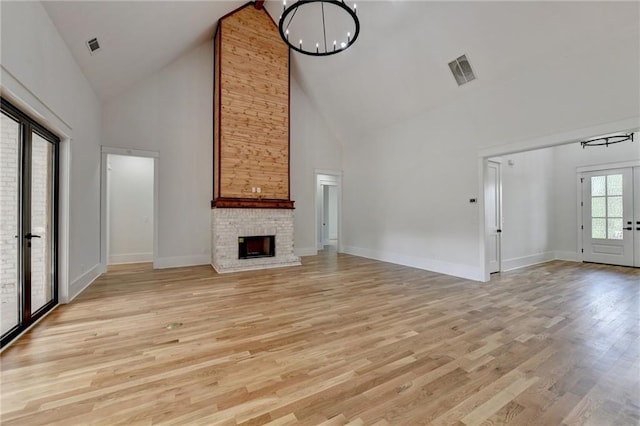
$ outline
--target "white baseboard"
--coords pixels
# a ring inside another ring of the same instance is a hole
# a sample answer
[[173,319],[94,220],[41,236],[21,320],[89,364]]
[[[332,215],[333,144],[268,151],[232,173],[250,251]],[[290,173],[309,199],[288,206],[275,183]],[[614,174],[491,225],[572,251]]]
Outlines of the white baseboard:
[[508,271],[525,267],[543,263],[555,260],[555,252],[549,251],[526,256],[502,260],[502,271]]
[[294,249],[294,253],[295,255],[300,257],[307,256],[313,256],[317,255],[317,251],[315,248],[311,247],[308,247],[304,248],[296,248]]
[[183,256],[171,257],[159,258],[155,260],[153,265],[154,269],[160,269],[191,266],[210,265],[211,263],[211,255],[195,255],[193,256]]
[[91,268],[71,283],[69,290],[69,295],[67,303],[69,303],[77,296],[97,279],[101,275],[105,272],[103,267],[101,264],[97,264]]
[[569,251],[555,251],[555,259],[557,260],[570,261],[578,262],[582,262],[582,254],[577,252]]
[[353,255],[382,261],[416,268],[467,279],[477,281],[484,281],[484,277],[479,267],[452,263],[443,261],[412,256],[389,252],[385,252],[373,250],[350,246],[343,246],[344,253]]
[[153,262],[153,253],[128,253],[130,254],[125,254],[109,255],[109,265],[116,264],[139,263],[146,262]]

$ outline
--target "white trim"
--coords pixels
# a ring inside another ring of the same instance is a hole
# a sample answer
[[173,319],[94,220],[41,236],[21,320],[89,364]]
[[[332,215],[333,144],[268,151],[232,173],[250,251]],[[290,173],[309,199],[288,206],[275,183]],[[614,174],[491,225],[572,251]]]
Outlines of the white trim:
[[153,151],[133,149],[115,147],[103,146],[101,148],[101,153],[126,156],[146,157],[155,158],[159,158],[159,152]]
[[[319,233],[320,224],[319,212],[323,205],[321,185],[333,185],[337,186],[337,197],[338,203],[337,207],[338,215],[338,239],[338,245],[337,249],[338,253],[344,252],[343,224],[342,199],[342,184],[343,172],[339,170],[314,169],[313,176],[314,180],[313,184],[315,189],[314,227],[314,241],[316,249],[316,253],[323,248],[322,241],[322,237]],[[325,175],[331,178],[321,182],[320,175]]]
[[556,260],[569,261],[578,262],[582,262],[582,256],[580,252],[562,251],[555,251],[554,254]]
[[314,169],[314,175],[320,174],[337,176],[342,177],[343,175],[343,171],[339,170],[323,169]]
[[477,196],[479,228],[479,240],[480,266],[480,272],[482,277],[481,281],[486,282],[490,281],[489,262],[487,255],[488,249],[485,218],[486,214],[485,209],[485,196],[484,192],[485,182],[484,182],[488,167],[488,160],[485,158],[478,158],[478,196]]
[[59,171],[58,228],[58,266],[58,303],[67,303],[70,299],[70,284],[69,271],[70,257],[69,253],[70,241],[69,233],[70,227],[70,217],[71,147],[71,140],[72,127],[35,94],[19,81],[4,65],[0,64],[0,91],[1,95],[36,121],[60,138],[59,153]]
[[134,253],[111,255],[109,257],[109,265],[119,264],[138,263],[145,263],[153,261],[153,253]]
[[540,253],[510,259],[506,259],[502,261],[502,270],[504,272],[544,263],[555,260],[555,252],[551,251]]
[[499,156],[534,150],[555,146],[578,142],[599,135],[621,132],[637,131],[640,127],[640,116],[632,116],[619,120],[586,127],[517,142],[507,143],[486,148],[479,150],[478,157],[490,157]]
[[71,157],[71,143],[70,139],[65,139],[60,142],[59,149],[59,177],[58,186],[59,190],[58,209],[58,299],[59,303],[67,303],[70,299],[69,254],[70,214]]
[[606,163],[594,165],[577,167],[577,172],[578,174],[587,172],[596,171],[615,169],[634,167],[640,166],[640,160],[633,160],[629,161],[610,163]]
[[0,93],[17,107],[24,111],[31,117],[54,133],[60,136],[60,132],[66,136],[70,135],[73,127],[46,105],[46,103],[19,81],[4,65],[0,64]]
[[190,266],[211,265],[211,259],[209,255],[195,255],[193,256],[183,256],[169,257],[155,258],[153,265],[154,269],[161,269]]
[[314,256],[318,254],[318,250],[316,248],[312,247],[308,247],[304,248],[296,248],[294,249],[294,253],[295,255],[300,257],[309,256]]
[[579,261],[583,260],[583,218],[583,214],[582,207],[583,203],[582,194],[583,190],[582,185],[582,173],[577,173],[576,182],[577,187],[576,216],[576,253],[579,257]]
[[421,269],[462,278],[475,281],[484,281],[484,277],[482,268],[468,265],[458,264],[432,259],[401,254],[397,253],[380,251],[350,246],[344,246],[344,253],[367,258]]
[[102,146],[101,151],[100,205],[100,262],[105,271],[109,261],[108,248],[108,233],[107,224],[108,220],[107,181],[107,165],[108,155],[119,155],[152,158],[154,159],[153,200],[153,224],[154,228],[153,237],[153,248],[152,259],[155,269],[159,252],[158,247],[159,223],[158,219],[159,215],[159,159],[159,152],[151,151]]
[[100,264],[96,264],[86,272],[79,277],[70,285],[69,294],[69,299],[67,303],[71,302],[76,297],[97,279],[102,274],[107,271]]

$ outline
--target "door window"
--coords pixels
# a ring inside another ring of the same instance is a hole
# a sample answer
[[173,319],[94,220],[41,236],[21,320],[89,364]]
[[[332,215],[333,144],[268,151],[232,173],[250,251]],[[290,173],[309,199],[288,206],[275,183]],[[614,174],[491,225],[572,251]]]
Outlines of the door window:
[[602,239],[619,240],[623,239],[623,174],[614,174],[610,175],[591,176],[591,237],[594,239]]

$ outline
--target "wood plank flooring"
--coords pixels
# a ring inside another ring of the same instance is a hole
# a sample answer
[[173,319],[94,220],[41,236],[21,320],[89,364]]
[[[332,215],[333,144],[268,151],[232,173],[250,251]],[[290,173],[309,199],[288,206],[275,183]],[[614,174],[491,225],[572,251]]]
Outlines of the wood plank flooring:
[[640,423],[640,269],[556,261],[495,276],[489,283],[478,283],[396,265],[345,255],[326,255],[304,258],[301,267],[218,275],[208,266],[154,271],[147,264],[115,268],[100,278],[71,304],[60,307],[2,354],[1,420],[3,425],[165,424],[170,425],[422,425],[636,425]]

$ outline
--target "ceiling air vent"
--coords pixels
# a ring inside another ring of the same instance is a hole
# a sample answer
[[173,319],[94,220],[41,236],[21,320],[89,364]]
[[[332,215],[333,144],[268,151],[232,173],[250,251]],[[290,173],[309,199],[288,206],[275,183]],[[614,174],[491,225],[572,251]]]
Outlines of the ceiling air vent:
[[97,38],[89,39],[86,43],[91,55],[92,55],[100,51],[101,48]]
[[463,55],[448,64],[459,86],[464,84],[475,79],[476,78],[469,62],[465,55]]

